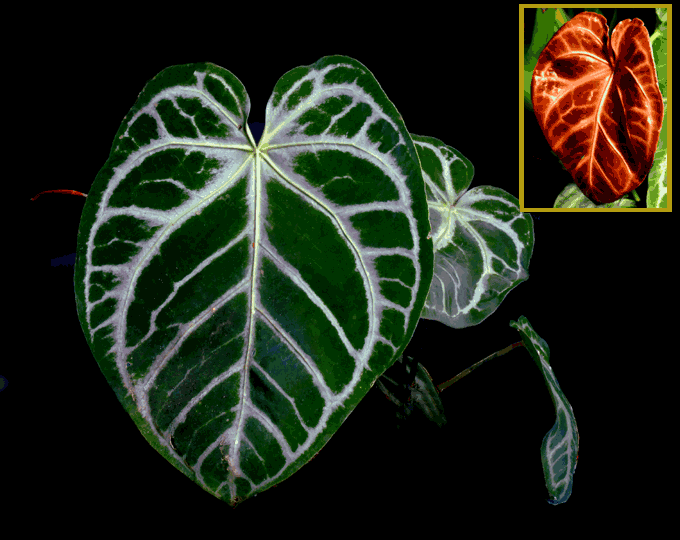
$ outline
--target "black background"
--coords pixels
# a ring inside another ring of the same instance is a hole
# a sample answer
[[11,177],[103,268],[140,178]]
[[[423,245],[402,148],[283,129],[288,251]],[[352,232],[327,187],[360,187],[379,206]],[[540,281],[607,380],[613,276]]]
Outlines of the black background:
[[[527,281],[516,288],[487,322],[459,331],[429,320],[420,323],[406,352],[425,364],[437,384],[477,361],[519,339],[508,323],[524,314],[550,346],[553,369],[575,412],[581,437],[580,457],[571,501],[557,508],[548,505],[539,452],[542,439],[555,420],[552,404],[538,368],[520,348],[487,364],[442,393],[449,422],[441,433],[395,431],[392,405],[374,388],[317,456],[286,481],[231,510],[178,472],[147,443],[116,399],[89,350],[76,316],[72,265],[52,266],[51,260],[74,253],[83,198],[48,194],[31,203],[30,197],[47,188],[86,191],[107,159],[116,130],[148,80],[170,65],[208,60],[230,70],[243,82],[252,100],[250,122],[263,121],[266,102],[277,80],[287,71],[331,54],[351,55],[369,68],[402,115],[410,132],[439,138],[463,153],[476,166],[472,186],[494,184],[518,196],[515,114],[509,104],[516,103],[516,55],[498,55],[499,34],[511,53],[515,47],[516,12],[506,13],[502,23],[479,12],[485,23],[455,20],[446,16],[394,13],[395,20],[382,26],[369,18],[343,24],[342,16],[328,25],[296,22],[287,15],[267,19],[271,32],[229,13],[221,19],[210,14],[173,13],[173,22],[139,22],[134,14],[107,30],[99,19],[76,29],[46,27],[41,39],[46,54],[38,66],[34,61],[29,88],[35,118],[27,120],[33,155],[25,163],[34,173],[21,177],[21,204],[25,204],[27,274],[18,278],[28,292],[24,341],[30,353],[3,364],[10,385],[0,394],[5,418],[19,426],[12,463],[22,466],[23,506],[35,504],[41,527],[78,529],[83,519],[109,531],[149,530],[161,535],[192,527],[198,535],[213,530],[228,534],[233,525],[267,527],[269,516],[291,519],[268,524],[293,528],[318,520],[330,531],[368,521],[377,527],[417,525],[444,527],[454,535],[458,522],[473,519],[476,531],[521,523],[530,515],[561,516],[590,511],[603,500],[630,488],[622,472],[625,460],[627,478],[643,476],[630,456],[631,432],[644,439],[652,430],[640,417],[646,405],[632,394],[653,384],[649,367],[660,361],[654,349],[666,336],[658,327],[668,317],[657,309],[667,293],[659,231],[669,230],[671,214],[651,216],[612,214],[535,214],[536,244]],[[208,20],[216,26],[199,30],[192,26]],[[501,513],[509,522],[488,519]]]

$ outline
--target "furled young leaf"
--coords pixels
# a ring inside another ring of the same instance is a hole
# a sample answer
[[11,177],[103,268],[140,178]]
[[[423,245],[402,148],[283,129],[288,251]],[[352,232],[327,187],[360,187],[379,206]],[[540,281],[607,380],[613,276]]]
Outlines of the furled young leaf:
[[540,55],[533,74],[531,90],[534,113],[548,142],[585,195],[598,204],[613,202],[640,185],[646,178],[652,166],[663,119],[663,104],[648,32],[640,18],[621,21],[614,29],[610,39],[607,20],[600,14],[583,11],[558,30]]
[[530,214],[520,213],[518,199],[498,187],[480,186],[468,191],[474,172],[472,164],[459,152],[435,138],[412,135],[419,155],[425,183],[435,254],[435,270],[428,298],[420,317],[437,320],[456,329],[478,324],[495,311],[509,291],[528,278],[528,268],[534,243],[533,222]]
[[75,281],[79,320],[99,366],[144,437],[179,470],[217,497],[234,504],[287,478],[319,451],[380,376],[399,357],[414,331],[431,282],[433,255],[425,196],[416,150],[400,116],[368,69],[350,57],[334,56],[288,72],[278,82],[267,105],[264,133],[256,145],[247,123],[251,103],[242,83],[226,69],[210,64],[177,65],[163,71],[148,83],[116,134],[110,155],[88,194],[79,229]]
[[534,330],[526,318],[522,316],[518,321],[511,321],[510,326],[518,330],[521,334],[524,345],[538,366],[550,391],[551,397],[555,407],[557,419],[555,424],[544,438],[541,449],[541,456],[547,488],[553,499],[548,501],[552,504],[558,504],[566,502],[570,496],[573,483],[573,476],[577,465],[579,437],[576,423],[572,407],[559,386],[549,362],[550,353],[548,345]]

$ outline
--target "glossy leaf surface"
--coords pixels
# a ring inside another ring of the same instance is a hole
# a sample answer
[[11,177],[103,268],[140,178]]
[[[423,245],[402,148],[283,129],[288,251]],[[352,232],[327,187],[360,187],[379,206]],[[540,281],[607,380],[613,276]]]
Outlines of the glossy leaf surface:
[[98,364],[145,438],[172,464],[212,494],[232,505],[287,478],[320,450],[381,375],[399,357],[413,333],[429,289],[433,262],[427,206],[416,150],[400,116],[368,69],[350,57],[332,56],[288,72],[278,82],[267,105],[264,133],[256,145],[247,123],[251,103],[242,83],[229,71],[209,63],[169,67],[149,82],[121,124],[109,157],[88,194],[79,229],[75,281],[79,320]]
[[528,278],[528,269],[534,242],[533,221],[531,215],[522,213],[516,198],[498,187],[482,186],[469,189],[474,173],[473,165],[458,151],[435,138],[412,135],[420,159],[426,191],[435,252],[435,268],[431,288],[421,317],[436,320],[454,328],[462,328],[478,324],[495,311],[509,291]]
[[578,455],[579,437],[576,423],[572,407],[562,391],[549,362],[550,354],[548,344],[539,336],[525,317],[520,317],[518,321],[511,321],[509,325],[520,332],[525,347],[534,360],[541,371],[554,403],[557,419],[554,425],[544,438],[541,449],[541,457],[547,489],[552,498],[548,502],[552,504],[558,504],[566,502],[571,494],[573,483],[573,478],[577,464]]
[[540,55],[533,74],[531,92],[535,115],[548,142],[585,195],[598,204],[612,202],[641,185],[651,169],[663,118],[663,104],[647,29],[639,19],[621,21],[614,29],[610,40],[606,18],[599,14],[584,12],[577,15],[558,30]]

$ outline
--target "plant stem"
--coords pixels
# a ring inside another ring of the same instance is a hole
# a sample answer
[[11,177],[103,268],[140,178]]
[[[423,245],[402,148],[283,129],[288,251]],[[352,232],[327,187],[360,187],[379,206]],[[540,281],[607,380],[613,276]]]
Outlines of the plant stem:
[[31,201],[35,201],[40,195],[47,193],[58,193],[65,194],[76,195],[84,197],[87,197],[87,195],[77,191],[71,190],[47,190],[49,191],[45,191],[41,192],[31,199]]
[[437,387],[440,392],[447,388],[459,380],[467,375],[475,369],[481,365],[489,360],[505,354],[509,352],[513,349],[519,346],[523,346],[523,342],[520,341],[492,354],[489,356],[479,361],[470,367],[461,372],[453,378],[437,386]]

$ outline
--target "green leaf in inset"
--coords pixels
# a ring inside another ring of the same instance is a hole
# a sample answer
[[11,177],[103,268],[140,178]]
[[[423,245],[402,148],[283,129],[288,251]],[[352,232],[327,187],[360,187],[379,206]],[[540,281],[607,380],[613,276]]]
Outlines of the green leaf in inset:
[[668,144],[667,128],[668,120],[668,103],[667,94],[668,82],[667,69],[668,41],[666,21],[666,8],[657,8],[657,16],[662,23],[656,29],[650,38],[654,57],[658,80],[664,104],[664,117],[657,147],[654,157],[654,163],[648,177],[649,184],[646,201],[648,208],[667,208]]
[[579,439],[577,427],[572,407],[562,391],[549,363],[550,350],[547,343],[534,330],[526,318],[522,316],[518,321],[511,321],[510,326],[518,330],[521,334],[524,345],[538,366],[550,391],[551,397],[555,407],[557,420],[552,428],[544,438],[541,449],[541,456],[547,488],[553,499],[548,501],[552,504],[559,504],[567,501],[572,491],[573,477],[577,464]]
[[584,195],[575,183],[569,183],[562,191],[555,200],[554,208],[596,208],[600,209],[605,208],[634,208],[636,204],[631,193],[627,194],[613,202],[598,205],[594,203]]
[[230,71],[209,63],[168,67],[148,83],[118,129],[111,153],[89,191],[79,227],[75,282],[78,316],[90,348],[112,388],[146,439],[176,467],[209,492],[233,505],[282,481],[311,459],[328,441],[382,373],[398,359],[414,331],[430,287],[433,263],[427,205],[417,152],[402,119],[369,70],[351,57],[333,56],[291,71],[280,78],[267,105],[265,130],[257,145],[247,124],[251,103],[242,83]]
[[472,164],[459,152],[435,138],[412,135],[420,159],[427,196],[431,229],[435,252],[435,270],[428,298],[420,317],[437,320],[456,329],[478,324],[494,312],[508,293],[520,283],[528,279],[528,269],[534,243],[533,221],[530,214],[521,213],[517,198],[498,187],[480,186],[468,191],[474,172]]

